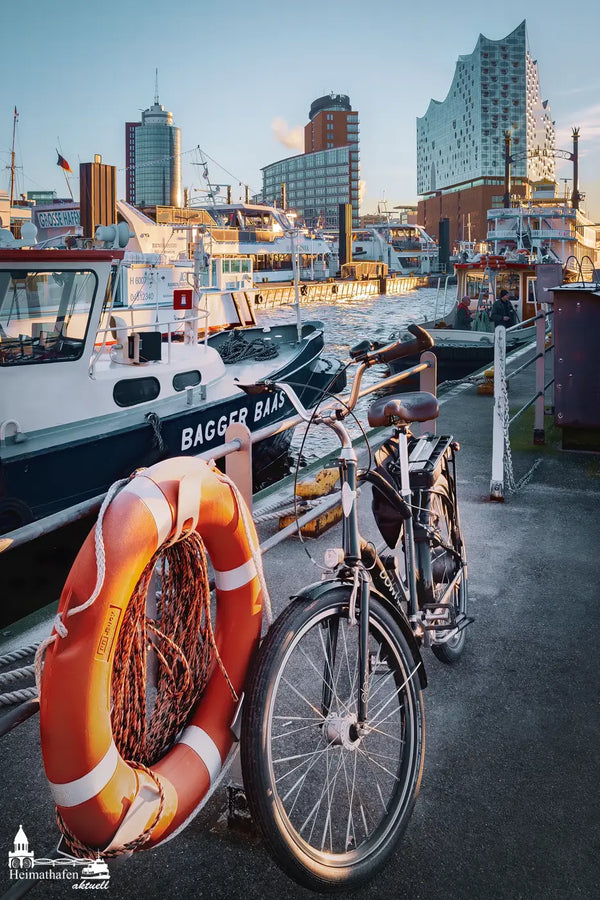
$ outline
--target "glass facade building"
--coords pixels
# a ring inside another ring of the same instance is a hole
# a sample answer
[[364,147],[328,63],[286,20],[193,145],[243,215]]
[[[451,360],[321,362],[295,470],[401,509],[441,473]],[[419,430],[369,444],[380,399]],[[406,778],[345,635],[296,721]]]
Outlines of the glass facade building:
[[548,103],[541,100],[537,62],[532,57],[529,51],[525,20],[512,33],[497,42],[480,35],[474,51],[470,55],[459,56],[451,86],[446,99],[441,102],[432,100],[424,117],[417,119],[417,193],[423,196],[488,183],[490,178],[502,180],[504,176],[504,134],[508,131],[511,137],[512,180],[530,182],[555,178],[555,160],[549,153],[554,149],[555,131]]
[[262,197],[264,202],[281,204],[282,194],[286,196],[286,206],[295,210],[307,226],[338,229],[339,204],[351,203],[353,225],[358,227],[359,207],[359,124],[358,113],[352,110],[349,99],[346,95],[331,94],[313,101],[309,115],[310,120],[305,129],[305,153],[278,161],[262,168],[263,184]]
[[181,144],[180,129],[173,125],[173,117],[171,112],[165,110],[156,97],[153,105],[142,113],[142,121],[138,123],[126,123],[126,196],[128,201],[139,207],[158,206],[181,206],[182,201],[181,178]]

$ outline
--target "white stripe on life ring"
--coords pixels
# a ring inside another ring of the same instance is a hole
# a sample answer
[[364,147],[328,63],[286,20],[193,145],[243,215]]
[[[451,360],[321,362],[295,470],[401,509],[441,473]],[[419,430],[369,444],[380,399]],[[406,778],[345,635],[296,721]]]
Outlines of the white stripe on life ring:
[[158,534],[158,540],[157,547],[162,545],[172,531],[173,523],[171,508],[165,496],[161,490],[151,478],[140,474],[130,481],[123,490],[138,497],[145,505],[154,518]]
[[119,756],[118,750],[112,740],[108,751],[96,766],[87,774],[71,782],[59,784],[50,782],[50,788],[56,805],[62,807],[73,807],[92,799],[104,789],[112,777],[117,767]]
[[211,785],[219,773],[222,767],[221,757],[218,748],[208,733],[197,726],[190,725],[184,729],[178,742],[187,745],[195,752],[205,765],[209,773]]
[[246,585],[256,577],[257,573],[254,561],[251,557],[247,562],[234,569],[227,571],[214,570],[215,582],[217,589],[226,591],[235,590]]

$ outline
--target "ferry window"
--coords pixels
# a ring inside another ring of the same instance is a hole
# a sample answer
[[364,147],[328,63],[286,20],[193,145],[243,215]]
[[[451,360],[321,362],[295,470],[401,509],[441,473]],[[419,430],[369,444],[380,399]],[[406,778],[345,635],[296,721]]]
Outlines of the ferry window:
[[238,259],[232,259],[231,262],[231,270],[229,270],[233,273],[239,273],[240,271],[240,260]]
[[113,390],[113,399],[118,406],[127,407],[141,403],[151,401],[157,398],[160,392],[160,383],[156,377],[143,377],[137,378],[125,379],[117,382]]
[[0,272],[0,365],[5,366],[35,364],[78,359],[82,356],[93,302],[97,289],[97,275],[92,271],[20,269]]
[[189,370],[191,371],[177,373],[173,378],[173,386],[176,391],[182,391],[188,387],[192,387],[201,383],[201,373],[196,370]]

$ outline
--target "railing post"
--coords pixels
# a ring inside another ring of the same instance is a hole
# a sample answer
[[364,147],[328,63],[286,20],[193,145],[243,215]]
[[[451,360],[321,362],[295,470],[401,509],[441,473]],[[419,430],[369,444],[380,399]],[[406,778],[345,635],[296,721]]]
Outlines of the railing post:
[[503,326],[495,327],[494,341],[494,396],[492,442],[492,471],[490,489],[490,500],[504,501],[504,466],[505,432],[504,414],[506,401],[505,395],[506,389],[505,383],[506,375],[505,367],[506,349],[506,330]]
[[243,496],[250,511],[252,510],[252,451],[251,432],[246,425],[234,422],[229,425],[225,433],[225,442],[239,440],[241,445],[239,450],[228,454],[225,459],[226,474],[234,481]]
[[[420,381],[419,390],[431,393],[436,397],[437,381],[437,358],[432,351],[424,351],[420,357],[420,363],[427,363],[429,367],[419,373]],[[436,418],[428,421],[416,424],[412,427],[415,433],[423,434],[427,432],[436,434]]]
[[536,395],[535,406],[533,443],[537,445],[545,444],[544,416],[545,400],[545,315],[541,314],[536,321],[536,370],[535,385]]

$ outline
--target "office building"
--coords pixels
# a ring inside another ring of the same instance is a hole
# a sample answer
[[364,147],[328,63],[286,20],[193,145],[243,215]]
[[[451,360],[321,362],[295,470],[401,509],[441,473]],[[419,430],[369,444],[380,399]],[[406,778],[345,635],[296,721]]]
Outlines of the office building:
[[352,109],[348,96],[332,94],[316,99],[311,105],[308,122],[304,134],[305,152],[273,163],[263,168],[263,201],[294,209],[307,226],[338,229],[339,204],[351,203],[353,225],[358,225],[359,209],[359,126],[358,113]]
[[447,98],[441,102],[432,99],[425,115],[417,120],[417,191],[421,198],[419,205],[419,222],[429,234],[437,235],[440,218],[449,218],[451,241],[485,239],[487,209],[503,206],[505,163],[505,132],[510,134],[512,192],[516,197],[527,198],[533,183],[555,179],[554,141],[555,131],[548,102],[541,100],[537,61],[530,54],[525,20],[514,31],[501,40],[492,40],[480,35],[473,53],[459,57]]
[[181,178],[181,142],[180,129],[173,124],[173,115],[160,104],[157,92],[153,105],[142,113],[141,122],[128,122],[125,126],[126,198],[129,203],[141,208],[159,205],[180,207],[182,201]]

